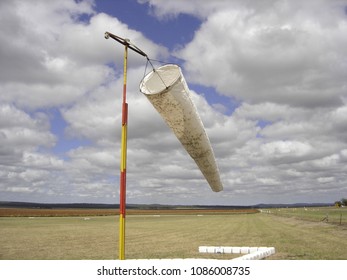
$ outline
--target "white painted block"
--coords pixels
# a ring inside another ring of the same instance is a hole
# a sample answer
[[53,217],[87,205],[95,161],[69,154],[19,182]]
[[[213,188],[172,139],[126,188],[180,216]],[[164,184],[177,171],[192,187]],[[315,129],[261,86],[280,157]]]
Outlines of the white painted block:
[[232,253],[235,254],[241,254],[241,247],[232,247]]
[[199,246],[199,253],[207,253],[207,246]]
[[241,247],[240,249],[240,253],[243,254],[249,254],[250,252],[250,248],[248,247]]
[[232,254],[232,248],[234,247],[224,247],[224,253],[227,254]]
[[199,252],[202,253],[208,253],[229,254],[243,254],[243,256],[236,258],[232,259],[235,260],[256,260],[263,259],[273,254],[275,254],[275,248],[273,247],[237,247],[217,246],[200,246],[199,248]]
[[214,253],[221,254],[225,253],[224,252],[224,248],[222,247],[215,247],[214,249]]
[[258,248],[256,247],[249,247],[249,253],[252,253],[257,252]]

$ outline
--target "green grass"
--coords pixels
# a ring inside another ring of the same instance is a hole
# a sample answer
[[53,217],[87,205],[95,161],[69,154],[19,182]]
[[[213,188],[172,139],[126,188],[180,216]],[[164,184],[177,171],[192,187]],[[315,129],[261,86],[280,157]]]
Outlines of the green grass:
[[290,208],[270,209],[266,210],[273,214],[285,217],[292,217],[304,220],[311,221],[331,223],[339,225],[347,225],[347,208],[325,207],[315,207],[311,208],[310,207],[306,208]]
[[89,220],[85,220],[81,217],[41,217],[32,219],[26,217],[0,218],[0,232],[1,236],[0,247],[0,259],[110,259],[115,257],[117,228],[116,225],[117,217],[107,216],[109,217],[94,217]]
[[[217,258],[230,259],[237,256],[227,254],[223,255],[205,254],[198,253],[198,246],[270,246],[276,248],[276,254],[269,259],[347,259],[347,227],[319,222],[310,222],[298,219],[258,213],[254,214],[188,216],[128,216],[126,220],[126,259],[156,258]],[[0,218],[0,259],[118,259],[118,218],[114,216],[92,217],[87,221],[82,217],[58,217],[36,218],[32,219],[23,217]]]

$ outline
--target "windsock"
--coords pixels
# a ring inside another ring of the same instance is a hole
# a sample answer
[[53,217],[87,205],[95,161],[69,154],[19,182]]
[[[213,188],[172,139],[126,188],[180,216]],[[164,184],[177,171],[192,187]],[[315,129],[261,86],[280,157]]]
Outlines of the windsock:
[[209,184],[212,190],[216,192],[223,190],[223,186],[220,177],[218,168],[210,142],[196,108],[192,100],[189,89],[179,66],[171,64],[167,64],[156,69],[146,75],[140,84],[140,90],[148,99],[174,133],[185,149],[194,160]]

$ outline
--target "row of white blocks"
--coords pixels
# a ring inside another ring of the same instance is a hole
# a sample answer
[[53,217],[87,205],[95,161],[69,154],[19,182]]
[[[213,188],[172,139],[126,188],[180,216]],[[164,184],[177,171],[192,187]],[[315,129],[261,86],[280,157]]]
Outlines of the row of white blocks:
[[199,246],[199,252],[202,253],[228,254],[244,254],[243,256],[236,258],[232,259],[235,260],[258,260],[263,259],[271,255],[275,254],[275,248],[273,247],[231,247],[205,246]]

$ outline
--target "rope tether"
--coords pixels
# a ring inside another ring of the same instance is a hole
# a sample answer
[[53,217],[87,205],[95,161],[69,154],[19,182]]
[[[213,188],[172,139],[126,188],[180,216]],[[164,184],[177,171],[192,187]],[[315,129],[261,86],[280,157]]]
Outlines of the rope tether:
[[152,61],[154,61],[165,64],[168,62],[165,62],[157,60],[151,59],[147,56],[146,55],[147,60],[145,68],[144,76],[143,79],[146,76],[147,72],[148,62],[151,65],[152,69],[153,72],[157,74],[161,81],[164,85],[167,90],[169,87],[170,86],[166,85],[163,79],[160,75],[156,70],[153,64],[152,65]]

